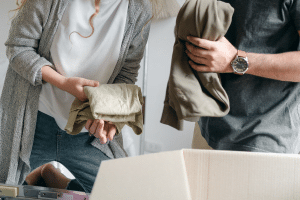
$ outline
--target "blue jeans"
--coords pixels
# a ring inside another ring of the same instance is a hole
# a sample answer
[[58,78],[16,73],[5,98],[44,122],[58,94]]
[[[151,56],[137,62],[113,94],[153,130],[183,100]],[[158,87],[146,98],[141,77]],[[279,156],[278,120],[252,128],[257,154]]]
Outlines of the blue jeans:
[[[87,193],[91,193],[94,182],[100,166],[101,161],[110,159],[101,151],[90,144],[94,137],[89,136],[89,132],[80,133],[77,135],[70,135],[60,129],[52,117],[41,112],[38,113],[36,128],[30,160],[31,171],[44,164],[52,161],[56,161],[64,165],[72,174]],[[72,190],[71,185],[79,185],[72,180],[67,189]]]

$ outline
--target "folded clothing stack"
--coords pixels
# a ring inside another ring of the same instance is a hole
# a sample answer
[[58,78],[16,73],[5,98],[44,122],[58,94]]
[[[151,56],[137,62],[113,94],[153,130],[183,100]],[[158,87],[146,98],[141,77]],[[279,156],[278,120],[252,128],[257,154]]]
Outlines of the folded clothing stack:
[[70,134],[75,135],[79,133],[85,125],[86,121],[89,119],[102,119],[114,123],[117,129],[117,134],[121,132],[122,128],[126,125],[132,128],[134,132],[138,135],[142,133],[143,129],[143,121],[142,108],[143,100],[141,90],[138,86],[131,84],[103,84],[98,87],[92,87],[88,86],[84,87],[84,91],[88,98],[88,101],[84,102],[81,101],[76,98],[72,104],[69,115],[69,118],[65,130]]

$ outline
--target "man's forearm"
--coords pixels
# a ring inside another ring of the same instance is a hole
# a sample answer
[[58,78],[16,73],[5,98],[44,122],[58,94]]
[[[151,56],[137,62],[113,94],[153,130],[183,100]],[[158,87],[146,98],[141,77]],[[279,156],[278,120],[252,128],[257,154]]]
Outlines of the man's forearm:
[[265,54],[247,53],[249,61],[249,70],[245,73],[267,78],[279,80],[284,81],[296,82],[300,82],[300,51],[293,52],[289,52],[278,54]]
[[[234,58],[237,50],[224,36],[217,41],[211,41],[191,36],[187,38],[190,43],[186,43],[186,47],[187,49],[186,53],[191,60],[189,63],[191,67],[197,71],[202,72],[232,73],[234,72],[231,66],[231,62]],[[296,51],[292,52],[289,52],[277,54],[260,54],[248,52],[247,55],[249,62],[249,68],[246,73],[258,76],[284,81],[296,82],[300,82],[300,51]],[[300,37],[300,31],[298,31],[299,35]]]
[[[300,82],[300,51],[296,51],[294,52],[289,52],[278,54],[262,54],[248,53],[249,63],[249,69],[246,73],[250,74],[264,77],[283,81]],[[298,32],[300,37],[300,29]]]

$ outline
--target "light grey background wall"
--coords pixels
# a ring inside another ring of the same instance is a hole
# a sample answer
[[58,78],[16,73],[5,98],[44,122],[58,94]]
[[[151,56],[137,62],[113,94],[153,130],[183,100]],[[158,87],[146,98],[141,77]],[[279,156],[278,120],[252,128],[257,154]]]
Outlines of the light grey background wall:
[[[140,142],[142,138],[145,145],[144,153],[150,153],[154,152],[175,150],[185,148],[190,148],[191,144],[194,126],[194,123],[189,122],[185,122],[183,131],[178,131],[175,129],[160,123],[160,120],[168,77],[169,75],[173,44],[174,44],[174,35],[175,17],[172,18],[156,21],[152,23],[148,45],[147,73],[146,86],[146,110],[144,134],[144,139],[139,136],[135,136],[128,127],[124,130],[130,139],[126,143],[134,144],[129,147],[133,156],[138,155],[140,151]],[[15,0],[0,0],[0,80],[0,89],[1,91],[7,65],[7,60],[5,54],[5,48],[4,43],[7,39],[10,20],[8,19],[14,15],[8,12],[16,7]],[[143,68],[142,68],[139,75],[138,85],[143,88]],[[177,0],[182,5],[185,0]]]
[[[152,23],[149,40],[149,49],[148,72],[147,91],[145,127],[145,153],[147,153],[147,142],[150,143],[150,147],[160,145],[161,147],[161,151],[166,151],[175,150],[183,148],[190,148],[191,146],[192,137],[195,123],[185,122],[183,131],[178,131],[175,129],[159,123],[163,106],[163,102],[165,97],[166,87],[169,75],[173,46],[175,40],[174,35],[175,17],[159,21],[157,21]],[[178,3],[183,4],[185,0],[178,0]]]
[[6,58],[5,52],[5,48],[4,43],[7,38],[10,25],[10,19],[13,15],[13,13],[8,13],[10,9],[11,10],[14,9],[16,4],[14,0],[0,0],[0,92],[1,90],[3,85],[5,74],[7,68],[8,62]]

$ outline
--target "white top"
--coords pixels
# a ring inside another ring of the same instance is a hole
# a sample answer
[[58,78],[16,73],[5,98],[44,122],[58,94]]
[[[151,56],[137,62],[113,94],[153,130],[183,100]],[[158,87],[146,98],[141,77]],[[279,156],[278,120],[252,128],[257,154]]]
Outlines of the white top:
[[[90,17],[95,11],[94,0],[71,0],[65,11],[61,22],[56,33],[50,50],[53,61],[56,68],[59,73],[66,77],[82,77],[87,79],[96,80],[103,84],[107,83],[114,69],[118,59],[126,23],[128,4],[128,0],[101,0],[99,14],[94,18],[93,22],[95,31],[93,35],[88,38],[84,38],[77,34],[71,32],[76,31],[85,36],[91,35],[92,29],[88,22]],[[39,110],[53,117],[59,126],[63,131],[66,126],[71,105],[75,98],[74,96],[48,83],[43,84],[39,102]]]

